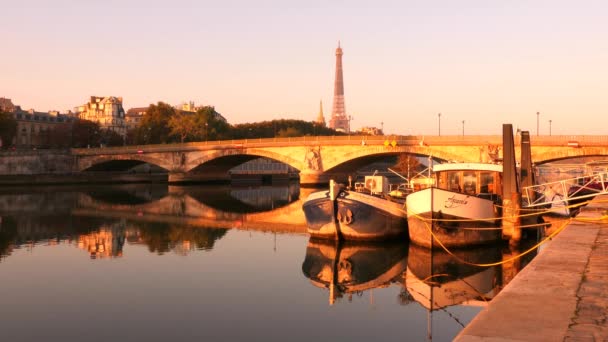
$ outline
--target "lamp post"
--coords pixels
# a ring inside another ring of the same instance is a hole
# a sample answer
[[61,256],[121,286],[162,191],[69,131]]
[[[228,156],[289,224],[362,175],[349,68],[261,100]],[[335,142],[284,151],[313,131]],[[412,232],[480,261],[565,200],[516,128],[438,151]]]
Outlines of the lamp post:
[[385,122],[381,122],[381,131],[384,136],[384,134],[383,127],[384,123]]
[[205,122],[205,141],[208,141],[208,124],[209,123]]
[[551,132],[552,128],[552,121],[550,118],[549,123],[549,136],[553,135],[552,134],[552,130]]
[[438,136],[441,136],[441,113],[438,113]]
[[539,117],[540,113],[538,112],[536,112],[537,118],[537,136],[539,136]]
[[351,131],[351,120],[355,120],[354,119],[353,117],[349,115],[348,118],[348,132],[350,135]]
[[465,120],[462,120],[462,135],[464,138],[464,130],[465,124]]

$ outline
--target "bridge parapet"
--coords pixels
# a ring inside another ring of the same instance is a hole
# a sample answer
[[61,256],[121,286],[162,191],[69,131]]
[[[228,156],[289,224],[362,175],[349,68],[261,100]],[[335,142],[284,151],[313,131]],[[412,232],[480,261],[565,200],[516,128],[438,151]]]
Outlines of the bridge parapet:
[[[329,145],[381,145],[395,141],[396,145],[459,146],[477,146],[485,144],[502,145],[502,135],[450,135],[438,136],[410,135],[404,136],[398,135],[374,136],[346,135],[344,136],[313,136],[278,138],[265,138],[196,142],[169,144],[157,144],[113,147],[95,148],[75,148],[70,150],[72,155],[125,154],[131,154],[155,152],[180,152],[211,149],[215,150],[254,147],[273,147]],[[608,146],[608,136],[598,135],[555,135],[551,136],[531,136],[531,146],[567,146],[568,142],[575,141],[587,146]]]

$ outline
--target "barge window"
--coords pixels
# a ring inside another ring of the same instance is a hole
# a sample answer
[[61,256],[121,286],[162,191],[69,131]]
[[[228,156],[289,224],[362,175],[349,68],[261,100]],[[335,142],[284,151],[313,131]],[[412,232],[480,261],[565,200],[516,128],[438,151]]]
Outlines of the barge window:
[[464,187],[463,185],[464,191],[464,193],[471,195],[477,194],[476,193],[477,180],[476,173],[473,171],[466,171],[463,173]]
[[448,182],[449,190],[461,192],[462,190],[460,183],[460,172],[448,172]]
[[494,173],[492,172],[481,172],[480,175],[480,193],[495,193],[495,187],[494,189],[495,180]]

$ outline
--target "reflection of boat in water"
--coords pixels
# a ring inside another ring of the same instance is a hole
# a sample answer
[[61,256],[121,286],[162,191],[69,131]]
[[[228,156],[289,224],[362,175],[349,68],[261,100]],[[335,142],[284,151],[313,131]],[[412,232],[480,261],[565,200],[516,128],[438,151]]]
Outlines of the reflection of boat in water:
[[365,187],[370,193],[348,190],[331,181],[329,191],[320,191],[311,194],[303,204],[303,210],[305,214],[309,234],[313,237],[329,239],[343,238],[347,240],[383,240],[407,234],[407,214],[402,202],[389,200],[386,195],[389,191],[389,185],[385,176],[367,176],[365,180]]
[[400,280],[407,265],[407,243],[385,243],[381,244],[354,242],[332,242],[324,240],[312,239],[308,243],[305,259],[302,266],[303,274],[317,287],[330,289],[330,304],[333,304],[335,300],[345,294],[357,293],[379,287],[384,287]]
[[448,163],[434,166],[433,171],[436,186],[418,191],[411,194],[406,198],[410,240],[418,245],[430,247],[433,239],[431,233],[446,246],[466,246],[493,242],[501,240],[500,220],[502,214],[496,205],[502,202],[502,177],[503,165],[479,163]]
[[[442,250],[434,250],[410,244],[408,255],[408,265],[406,275],[406,286],[413,299],[429,310],[435,310],[459,304],[480,304],[492,298],[498,293],[502,281],[501,266],[481,267],[463,263]],[[452,252],[460,259],[472,264],[486,264],[501,261],[502,255],[500,248],[494,246],[471,249],[453,250]]]
[[[408,254],[408,264],[404,284],[411,302],[415,301],[427,311],[427,340],[431,341],[433,337],[434,312],[440,313],[435,317],[440,323],[442,318],[449,317],[452,322],[455,334],[467,324],[476,314],[476,309],[463,310],[463,306],[472,307],[480,307],[487,306],[497,295],[534,256],[536,252],[523,254],[536,244],[531,241],[526,241],[519,246],[495,245],[478,246],[474,248],[460,249],[452,249],[449,254],[443,249],[431,249],[410,244]],[[438,334],[445,340],[445,330]],[[446,328],[445,321],[440,327]]]

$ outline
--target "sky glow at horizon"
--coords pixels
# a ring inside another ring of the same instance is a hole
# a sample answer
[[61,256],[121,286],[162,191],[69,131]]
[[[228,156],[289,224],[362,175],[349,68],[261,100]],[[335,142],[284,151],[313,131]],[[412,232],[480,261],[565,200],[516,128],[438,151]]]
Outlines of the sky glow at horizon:
[[90,96],[123,96],[125,109],[163,101],[174,105],[191,100],[204,105],[212,105],[233,124],[278,119],[315,120],[322,99],[326,122],[331,116],[336,46],[339,39],[344,52],[343,60],[346,113],[353,116],[352,128],[383,125],[387,134],[437,135],[440,112],[442,135],[460,135],[465,120],[465,134],[500,134],[503,122],[536,134],[536,112],[540,112],[540,134],[549,134],[550,119],[552,134],[608,134],[608,128],[595,123],[607,113],[608,97],[603,94],[608,76],[608,45],[604,43],[608,30],[608,3],[597,1],[494,1],[375,1],[218,1],[39,1],[4,1],[0,28],[4,46],[0,61],[0,95],[27,109],[64,111],[85,103]]

